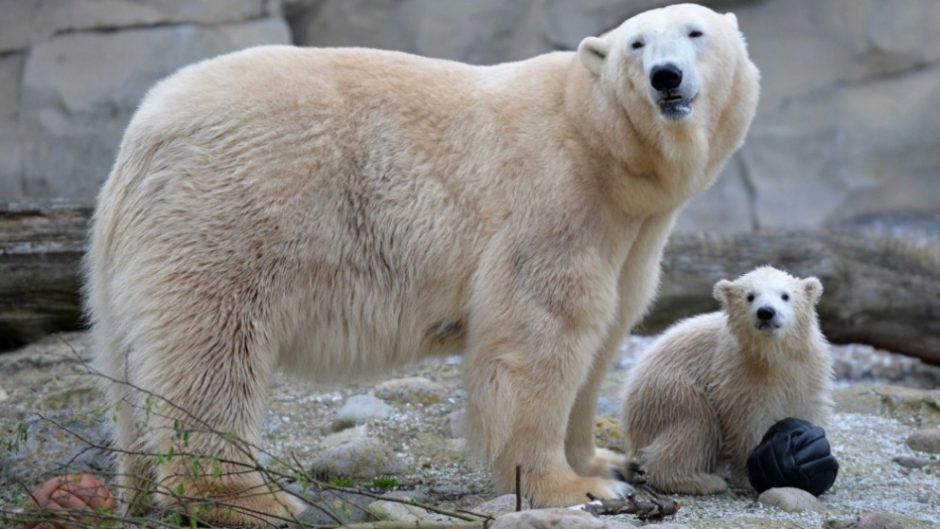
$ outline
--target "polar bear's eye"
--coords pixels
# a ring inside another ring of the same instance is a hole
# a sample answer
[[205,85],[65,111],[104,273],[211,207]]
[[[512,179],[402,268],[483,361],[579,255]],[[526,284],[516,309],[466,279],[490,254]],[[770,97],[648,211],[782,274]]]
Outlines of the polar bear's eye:
[[698,30],[693,30],[689,32],[688,36],[691,38],[698,38],[703,36],[703,32]]
[[635,50],[643,48],[645,44],[642,41],[638,40],[632,43],[631,47]]
[[751,294],[748,294],[747,299],[748,302],[753,302],[755,298],[755,296],[752,292]]
[[789,296],[788,293],[783,293],[781,297],[783,301],[787,301],[789,300]]

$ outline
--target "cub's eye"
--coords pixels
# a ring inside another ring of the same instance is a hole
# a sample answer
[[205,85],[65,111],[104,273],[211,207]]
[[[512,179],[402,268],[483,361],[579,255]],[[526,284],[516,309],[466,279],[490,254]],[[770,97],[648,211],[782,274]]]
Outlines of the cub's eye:
[[789,296],[787,293],[783,293],[781,297],[783,301],[788,301],[790,297]]
[[640,49],[644,47],[645,44],[641,41],[637,40],[639,41],[634,41],[631,46],[634,50]]
[[747,299],[748,302],[753,302],[755,298],[755,296],[752,292],[751,294],[748,294]]
[[688,36],[691,38],[698,38],[703,36],[703,32],[698,30],[693,30],[689,32]]

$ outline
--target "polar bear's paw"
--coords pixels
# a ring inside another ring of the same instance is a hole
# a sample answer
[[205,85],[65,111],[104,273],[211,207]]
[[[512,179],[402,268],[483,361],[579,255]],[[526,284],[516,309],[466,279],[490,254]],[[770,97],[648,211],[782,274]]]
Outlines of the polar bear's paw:
[[587,475],[617,478],[622,480],[627,468],[627,460],[624,455],[605,448],[596,448],[593,457],[589,462],[585,469]]
[[632,487],[625,482],[616,479],[601,477],[583,477],[572,472],[561,479],[557,477],[548,477],[531,494],[533,507],[569,506],[583,504],[589,501],[588,493],[599,499],[621,499],[633,492]]

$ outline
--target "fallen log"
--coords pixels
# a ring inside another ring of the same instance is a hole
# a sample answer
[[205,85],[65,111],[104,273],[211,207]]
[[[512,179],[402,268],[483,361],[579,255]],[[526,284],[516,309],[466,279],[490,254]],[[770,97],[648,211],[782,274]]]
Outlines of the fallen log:
[[934,247],[914,246],[900,240],[837,232],[799,232],[777,233],[758,232],[726,236],[675,236],[671,238],[663,259],[663,275],[658,299],[637,333],[657,333],[680,318],[719,309],[711,295],[713,284],[720,279],[733,279],[759,266],[769,264],[801,277],[814,275],[822,281],[825,290],[817,310],[823,331],[832,343],[863,343],[921,358],[935,364],[940,364],[940,250]]
[[[656,333],[681,318],[718,309],[711,295],[713,283],[722,278],[732,279],[760,265],[770,264],[799,276],[815,275],[822,280],[825,290],[819,309],[823,330],[833,343],[864,343],[917,357],[940,365],[940,252],[934,247],[916,246],[894,239],[836,232],[768,232],[746,233],[730,236],[674,235],[665,251],[662,283],[657,301],[637,332]],[[17,346],[56,331],[82,327],[79,290],[81,281],[80,262],[92,207],[82,203],[62,201],[37,203],[0,203],[0,349]]]
[[81,283],[80,262],[86,238],[86,230],[92,210],[91,205],[68,201],[0,203],[0,350],[22,345],[55,331],[77,329],[82,327],[79,292]]

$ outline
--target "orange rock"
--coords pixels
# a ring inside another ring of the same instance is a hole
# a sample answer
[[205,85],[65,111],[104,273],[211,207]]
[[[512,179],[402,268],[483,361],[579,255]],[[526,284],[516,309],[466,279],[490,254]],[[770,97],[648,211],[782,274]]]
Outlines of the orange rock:
[[[42,514],[44,519],[42,527],[52,527],[56,529],[75,529],[72,523],[84,526],[101,524],[101,518],[81,512],[93,511],[99,513],[113,513],[116,509],[116,502],[107,486],[91,474],[59,476],[49,479],[31,494],[32,508]],[[26,524],[26,529],[40,528],[40,522]]]

